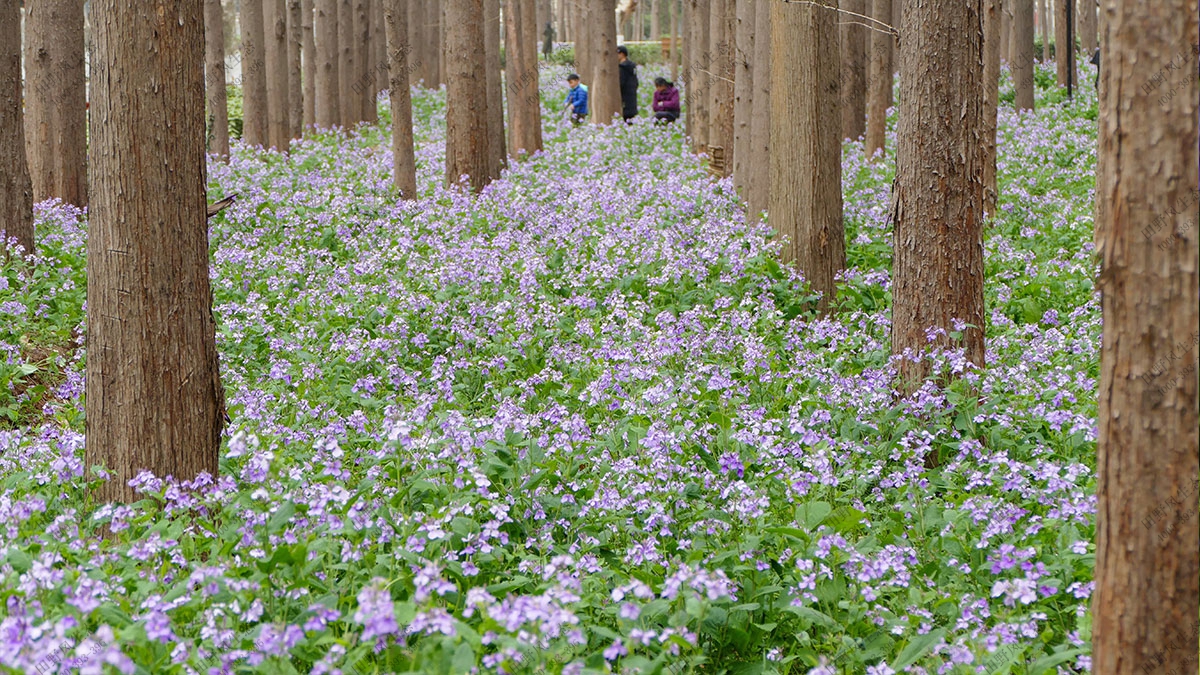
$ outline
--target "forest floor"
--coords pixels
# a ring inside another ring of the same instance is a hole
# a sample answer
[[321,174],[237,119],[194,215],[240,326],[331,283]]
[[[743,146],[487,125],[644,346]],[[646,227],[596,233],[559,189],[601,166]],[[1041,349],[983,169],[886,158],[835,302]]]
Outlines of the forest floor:
[[545,69],[546,152],[512,166],[476,198],[441,188],[445,94],[420,91],[415,99],[421,199],[399,203],[391,194],[386,102],[380,125],[309,137],[286,155],[236,145],[230,164],[209,163],[210,200],[237,192],[238,202],[211,220],[215,316],[231,424],[218,478],[190,491],[151,475],[137,481],[146,499],[129,506],[96,505],[85,488],[100,479],[82,463],[85,214],[54,203],[36,208],[40,255],[33,273],[12,261],[0,270],[0,522],[0,666],[21,673],[68,658],[129,673],[192,673],[225,664],[234,672],[602,673],[1087,673],[1094,532],[1095,397],[1101,313],[1093,285],[1092,202],[1096,131],[1094,91],[1063,104],[1049,65],[1038,69],[1038,112],[1017,115],[1007,72],[1002,85],[999,218],[986,231],[987,370],[974,371],[954,351],[929,357],[964,376],[943,391],[929,385],[907,400],[894,395],[889,355],[890,187],[894,137],[883,160],[868,161],[859,142],[844,146],[844,189],[849,264],[836,313],[821,319],[795,270],[779,265],[768,225],[748,225],[728,180],[712,182],[676,127],[573,127],[558,115],[566,69]]

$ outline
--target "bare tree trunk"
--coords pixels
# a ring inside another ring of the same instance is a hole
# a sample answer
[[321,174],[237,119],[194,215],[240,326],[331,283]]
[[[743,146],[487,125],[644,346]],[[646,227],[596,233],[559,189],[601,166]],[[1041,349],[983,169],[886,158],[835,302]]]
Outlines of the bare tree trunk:
[[748,219],[756,222],[769,205],[771,182],[770,170],[771,162],[771,112],[772,42],[771,0],[755,0],[755,36],[753,61],[754,87],[752,98],[751,144],[753,160],[749,162],[748,189]]
[[0,260],[8,255],[8,239],[14,239],[27,255],[34,253],[34,228],[32,212],[33,190],[25,149],[24,114],[22,104],[22,86],[20,8],[16,2],[0,2]]
[[668,55],[670,68],[671,68],[670,79],[673,83],[677,82],[679,73],[678,70],[679,53],[681,49],[679,33],[677,29],[677,19],[676,4],[677,0],[667,0],[666,7],[668,28],[670,43],[670,47]]
[[[887,121],[886,117],[893,83],[893,37],[886,32],[875,30],[870,33],[871,46],[868,76],[868,113],[866,123],[865,150],[869,157],[884,152],[886,136]],[[892,0],[872,0],[872,17],[879,21],[890,22],[893,16]]]
[[506,10],[506,66],[508,85],[507,95],[509,110],[510,153],[516,158],[524,154],[532,155],[542,149],[541,118],[538,73],[537,27],[532,16],[536,10],[535,0],[507,0]]
[[1082,52],[1090,56],[1098,48],[1098,31],[1097,8],[1096,0],[1079,0],[1077,9],[1078,25],[1077,31],[1081,41]]
[[411,94],[408,64],[408,54],[413,51],[409,41],[407,0],[382,0],[384,15],[383,25],[386,29],[389,81],[389,98],[392,116],[393,182],[402,199],[414,199],[417,195],[417,188],[412,116]]
[[[893,203],[894,236],[892,354],[899,358],[900,387],[908,394],[930,373],[930,363],[918,355],[930,346],[929,329],[937,330],[932,347],[964,347],[967,359],[981,368],[984,361],[983,226],[983,145],[979,141],[983,108],[982,65],[982,0],[963,0],[951,3],[912,3],[904,13],[900,35],[900,107]],[[962,332],[961,341],[951,334]]]
[[658,0],[650,0],[650,26],[651,40],[660,41],[661,37],[659,21],[660,17],[660,6]]
[[433,24],[429,35],[433,41],[429,54],[434,63],[432,70],[435,76],[433,87],[437,89],[448,82],[448,72],[449,68],[446,53],[447,35],[446,8],[442,0],[431,0],[427,15]]
[[324,128],[330,128],[343,125],[339,97],[341,89],[340,85],[338,9],[340,0],[315,0],[314,32],[317,55],[317,64],[315,81],[316,97],[315,117],[317,126]]
[[489,145],[489,176],[492,180],[499,178],[506,163],[506,147],[502,74],[500,63],[500,32],[502,28],[500,21],[500,0],[483,0],[484,10],[485,88],[487,111],[487,125]]
[[1001,36],[1000,39],[1001,61],[1004,63],[1011,63],[1011,58],[1010,50],[1012,38],[1011,29],[1013,12],[1012,7],[1013,0],[1002,0],[1001,4],[1000,27]]
[[359,100],[358,104],[361,120],[372,124],[378,121],[376,100],[374,68],[370,19],[373,13],[370,4],[370,0],[355,0],[355,29],[357,34],[355,59],[356,81],[356,94]]
[[601,124],[611,123],[614,115],[619,114],[622,109],[616,55],[616,24],[615,5],[613,0],[589,0],[591,7],[592,52],[591,59],[593,70],[593,84],[589,93],[589,106],[593,114],[594,121]]
[[1092,672],[1117,675],[1195,671],[1198,646],[1196,607],[1200,601],[1200,555],[1196,489],[1200,473],[1200,420],[1197,391],[1197,343],[1200,339],[1197,215],[1200,181],[1197,120],[1200,92],[1193,60],[1160,85],[1163,70],[1195,47],[1198,31],[1197,0],[1103,0],[1101,30],[1104,52],[1101,72],[1095,234],[1103,319],[1098,419],[1095,593],[1093,599]]
[[683,51],[684,19],[683,0],[669,0],[672,6],[675,10],[675,15],[673,21],[673,26],[674,36],[672,54],[672,82],[677,82],[679,70],[683,64]]
[[469,189],[480,191],[489,182],[492,164],[489,153],[488,100],[479,94],[486,88],[485,23],[484,0],[446,0],[445,4],[447,88],[446,185],[457,185],[461,176],[467,176]]
[[1069,80],[1074,88],[1078,88],[1078,79],[1075,72],[1074,44],[1069,41],[1068,34],[1068,27],[1069,23],[1066,17],[1068,3],[1074,0],[1063,0],[1056,3],[1055,28],[1055,39],[1056,49],[1055,54],[1057,81],[1057,86],[1066,87]]
[[316,90],[317,56],[314,27],[314,0],[302,0],[301,9],[301,20],[303,35],[302,55],[303,59],[303,127],[307,128],[316,125]]
[[1012,41],[1010,52],[1012,59],[1010,66],[1015,89],[1014,105],[1019,110],[1034,110],[1034,47],[1033,0],[1011,0],[1014,11],[1011,29]]
[[685,75],[687,94],[688,116],[691,122],[689,130],[696,152],[706,152],[710,142],[709,75],[714,58],[714,51],[710,42],[710,0],[685,0],[689,5],[689,29],[691,33],[689,40],[689,67]]
[[1042,39],[1042,46],[1041,59],[1043,63],[1047,63],[1051,61],[1051,48],[1052,38],[1048,31],[1049,23],[1049,13],[1048,8],[1049,4],[1049,0],[1037,0],[1037,6],[1036,10],[1038,14],[1040,34]]
[[169,21],[129,0],[91,0],[94,13],[105,19],[94,24],[93,113],[89,152],[92,193],[87,250],[86,464],[105,464],[112,476],[98,487],[97,500],[131,502],[141,498],[128,483],[143,470],[187,482],[204,473],[216,478],[224,413],[209,276],[204,133],[203,36],[202,0],[179,0]]
[[[865,132],[867,69],[868,32],[863,19],[852,16],[843,15],[839,17],[840,27],[841,70],[840,83],[841,87],[842,133],[844,138],[857,139],[863,136]],[[859,15],[868,14],[866,0],[841,0],[841,8]]]
[[[710,128],[709,151],[711,155],[719,147],[727,156],[732,154],[733,146],[734,97],[732,51],[735,36],[731,24],[727,19],[729,6],[734,0],[711,0],[709,22],[713,59],[709,69],[711,73],[709,90]],[[718,167],[721,175],[729,175],[731,167],[727,161]]]
[[[409,79],[410,85],[421,84],[426,87],[431,87],[435,78],[429,73],[432,62],[428,53],[433,41],[429,37],[429,20],[426,15],[427,3],[423,0],[406,2],[406,18],[407,32],[405,45],[410,50],[412,65]],[[389,45],[388,49],[390,65],[393,47]],[[386,4],[392,0],[381,0]]]
[[304,97],[302,78],[302,61],[303,35],[301,23],[301,0],[287,0],[287,52],[288,66],[287,70],[288,92],[288,118],[289,134],[291,138],[301,138],[303,129]]
[[285,0],[266,0],[264,11],[267,38],[266,45],[267,61],[268,127],[270,145],[281,151],[286,151],[290,143],[290,135],[288,76],[287,16]]
[[[580,76],[584,84],[591,87],[593,74],[592,61],[594,35],[591,22],[592,6],[593,0],[578,0],[576,4],[577,12],[575,30],[574,54],[576,71]],[[589,112],[595,108],[589,100]]]
[[983,0],[983,75],[984,101],[982,131],[984,156],[983,174],[985,215],[995,216],[998,198],[997,173],[998,88],[1000,72],[999,17],[1001,0]]
[[[389,89],[390,70],[384,19],[384,5],[387,0],[372,0],[372,43],[374,51],[373,61],[375,65],[374,71],[376,76],[375,89],[377,94]],[[404,43],[409,50],[409,62],[414,60],[418,57],[413,54],[411,44]],[[410,65],[407,69],[411,80],[413,69]],[[420,3],[409,2],[410,6]],[[406,35],[402,38],[407,39]]]
[[338,36],[339,58],[338,62],[339,106],[341,110],[342,124],[348,129],[352,128],[362,121],[361,98],[355,91],[358,77],[356,62],[357,47],[356,42],[354,0],[338,0]]
[[205,24],[206,74],[205,79],[208,125],[211,129],[209,150],[227,162],[229,155],[229,127],[228,120],[224,42],[224,19],[221,0],[204,0]]
[[266,146],[270,144],[268,121],[267,64],[263,0],[241,0],[241,12],[240,21],[242,45],[243,113],[243,140],[249,145]]
[[752,142],[754,79],[756,72],[753,61],[755,50],[754,32],[757,0],[737,0],[735,99],[734,108],[734,135],[733,174],[735,188],[744,199],[748,199],[748,185],[752,163],[763,159],[755,155]]
[[40,0],[27,3],[25,25],[25,111],[27,158],[35,203],[55,197],[79,206],[87,206],[86,155],[86,87],[84,77],[84,16],[82,3],[77,0]]
[[822,293],[821,310],[828,311],[836,296],[835,276],[845,268],[845,240],[842,220],[840,98],[838,83],[840,68],[835,14],[836,0],[818,0],[814,5],[771,2],[772,20],[772,89],[770,223],[779,233],[790,238],[783,251],[784,261],[795,263],[814,291]]

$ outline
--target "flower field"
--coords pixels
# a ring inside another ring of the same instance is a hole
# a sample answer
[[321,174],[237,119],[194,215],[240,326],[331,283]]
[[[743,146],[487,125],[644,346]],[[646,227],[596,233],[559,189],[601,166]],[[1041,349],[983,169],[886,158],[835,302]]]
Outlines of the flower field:
[[[82,459],[86,215],[53,202],[37,207],[39,258],[31,269],[14,259],[0,267],[0,662],[7,673],[813,673],[1038,675],[1089,672],[1094,505],[1095,403],[1101,311],[1093,289],[1092,200],[1096,137],[1094,89],[1065,105],[1040,69],[1037,113],[1016,114],[1007,73],[1001,86],[1000,216],[985,234],[988,368],[904,399],[894,392],[889,354],[891,156],[870,162],[859,143],[846,143],[843,164],[848,265],[838,311],[823,319],[798,273],[779,262],[769,222],[749,225],[729,180],[712,182],[677,126],[574,127],[559,114],[566,68],[551,65],[542,72],[546,148],[474,197],[442,188],[445,93],[414,88],[420,200],[400,203],[391,193],[386,98],[378,126],[308,136],[285,155],[237,144],[230,164],[209,163],[210,201],[237,192],[237,202],[210,221],[214,304],[229,418],[219,475],[186,484],[146,474],[138,480],[143,500],[130,506],[96,505],[86,490],[104,475]],[[931,355],[956,373],[970,368],[960,353]]]

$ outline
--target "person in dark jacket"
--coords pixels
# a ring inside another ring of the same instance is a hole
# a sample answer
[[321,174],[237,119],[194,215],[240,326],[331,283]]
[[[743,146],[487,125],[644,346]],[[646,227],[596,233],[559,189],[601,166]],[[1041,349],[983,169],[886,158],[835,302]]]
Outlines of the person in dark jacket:
[[656,122],[668,123],[676,121],[680,114],[680,102],[678,89],[669,81],[662,77],[658,77],[654,79],[655,89],[653,104],[653,110]]
[[636,65],[628,56],[628,49],[624,46],[617,47],[619,66],[619,85],[622,101],[622,113],[624,120],[629,124],[638,113],[637,96],[638,80],[636,72]]

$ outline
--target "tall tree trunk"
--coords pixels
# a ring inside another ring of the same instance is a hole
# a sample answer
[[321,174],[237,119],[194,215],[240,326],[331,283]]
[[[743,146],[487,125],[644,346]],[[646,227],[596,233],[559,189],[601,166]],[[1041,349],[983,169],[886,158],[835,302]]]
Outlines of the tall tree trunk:
[[249,145],[265,146],[270,144],[268,121],[267,62],[263,0],[241,0],[240,20],[242,57],[241,65],[243,88],[243,140]]
[[489,178],[494,179],[499,178],[506,163],[506,147],[502,74],[500,64],[500,32],[502,28],[500,21],[500,0],[484,0],[484,30],[485,70],[485,94],[487,110],[486,118],[489,147]]
[[[935,347],[963,346],[967,359],[981,368],[984,362],[983,226],[983,146],[979,141],[983,108],[982,65],[982,0],[963,0],[954,2],[912,3],[905,10],[900,31],[900,108],[893,204],[894,235],[892,352],[897,358],[902,390],[912,392],[930,372],[930,362],[919,355],[930,346],[929,329],[938,331],[932,342]],[[951,335],[961,331],[961,342]]]
[[728,18],[730,6],[734,0],[711,0],[709,17],[712,60],[709,91],[710,129],[710,155],[717,146],[725,153],[726,160],[721,167],[720,175],[729,175],[733,166],[728,160],[733,151],[734,94],[732,52],[735,32]]
[[771,0],[754,0],[756,6],[755,13],[753,69],[754,75],[752,103],[751,138],[750,142],[753,161],[748,161],[748,218],[755,222],[768,207],[771,184],[771,133],[772,21]]
[[1102,264],[1097,285],[1102,294],[1103,332],[1099,386],[1095,590],[1093,601],[1092,672],[1108,675],[1195,672],[1198,648],[1196,608],[1200,602],[1200,554],[1196,488],[1200,470],[1200,443],[1197,386],[1197,342],[1200,337],[1197,212],[1200,181],[1197,120],[1200,91],[1193,61],[1155,90],[1164,68],[1195,47],[1198,29],[1197,0],[1104,0],[1100,33],[1105,55],[1101,70],[1095,247]]
[[1013,0],[1002,0],[1001,5],[1000,27],[1001,37],[1000,36],[1001,61],[1005,63],[1011,63],[1011,58],[1010,50],[1012,40],[1011,31],[1013,11],[1012,6]]
[[89,152],[92,191],[87,249],[86,465],[105,464],[112,476],[98,487],[97,501],[133,502],[141,497],[127,483],[144,470],[186,482],[205,472],[215,479],[224,413],[209,276],[203,88],[204,38],[202,0],[178,0],[169,19],[127,0],[91,0],[99,20],[94,27],[93,111]]
[[678,69],[679,53],[681,49],[680,38],[677,28],[677,19],[676,4],[677,0],[667,0],[666,4],[667,20],[670,44],[668,56],[670,69],[670,80],[674,83],[678,81]]
[[507,0],[505,12],[507,32],[506,39],[506,66],[508,85],[508,93],[510,142],[509,151],[514,157],[538,152],[542,149],[541,118],[538,72],[537,26],[532,17],[536,10],[535,0]]
[[591,5],[591,31],[593,32],[591,61],[593,69],[593,82],[589,95],[589,106],[597,123],[604,124],[611,123],[613,116],[621,113],[622,103],[620,95],[616,53],[616,17],[614,0],[588,0]]
[[660,7],[659,0],[650,0],[650,28],[651,40],[656,41],[661,40],[661,35],[659,22],[660,16]]
[[446,53],[448,39],[446,19],[446,7],[442,0],[430,0],[427,16],[433,23],[430,32],[430,37],[433,41],[429,54],[434,63],[432,70],[435,76],[433,84],[434,88],[439,88],[448,82],[448,74],[449,68]]
[[772,81],[770,224],[789,239],[782,254],[785,261],[795,263],[814,291],[821,293],[820,309],[827,312],[836,297],[835,277],[846,267],[845,242],[842,216],[840,98],[838,83],[840,72],[835,0],[818,0],[815,4],[805,5],[771,2],[772,20]]
[[673,26],[674,36],[672,54],[672,82],[677,82],[679,69],[683,67],[683,56],[684,17],[683,0],[669,0],[672,6],[675,10],[675,15],[673,21]]
[[303,38],[301,0],[287,0],[287,17],[288,99],[288,114],[289,134],[291,138],[298,138],[302,136],[304,117],[304,94],[302,78],[302,60]]
[[1011,0],[1014,11],[1011,29],[1012,43],[1010,50],[1012,58],[1010,65],[1015,91],[1014,105],[1019,110],[1033,110],[1035,85],[1034,76],[1034,47],[1033,0]]
[[303,35],[302,57],[303,65],[303,127],[307,128],[316,125],[316,99],[317,55],[314,24],[314,0],[302,0],[301,10],[302,14],[301,19]]
[[[591,22],[593,0],[578,0],[576,5],[577,11],[575,30],[575,48],[574,52],[576,73],[580,75],[583,83],[591,87],[593,74],[593,57],[594,50],[592,44],[595,38]],[[595,110],[593,102],[589,100],[589,111]]]
[[1078,81],[1075,71],[1074,44],[1069,41],[1068,34],[1069,23],[1066,17],[1068,3],[1074,0],[1061,0],[1055,4],[1055,39],[1056,49],[1055,53],[1057,85],[1061,87],[1066,87],[1069,79],[1073,88],[1078,89]]
[[355,88],[359,75],[356,64],[357,47],[356,42],[354,0],[338,0],[338,36],[339,58],[338,62],[339,106],[341,110],[342,123],[347,129],[354,128],[361,120],[361,97],[357,95]]
[[688,116],[692,119],[692,128],[688,130],[693,139],[694,149],[698,152],[706,152],[710,142],[709,75],[714,59],[714,50],[710,41],[710,0],[685,0],[689,2],[690,20],[689,61],[691,65],[686,74]]
[[1081,42],[1082,51],[1090,57],[1098,47],[1098,25],[1096,0],[1079,0],[1077,9],[1078,27],[1077,31]]
[[446,185],[458,185],[461,176],[467,176],[469,189],[480,191],[489,181],[491,165],[489,150],[487,98],[479,94],[486,87],[485,26],[484,0],[445,0],[446,49],[444,54],[447,68],[446,153]]
[[758,0],[737,0],[735,78],[733,173],[735,188],[744,200],[749,198],[748,187],[751,163],[763,160],[754,153],[752,142],[753,98],[755,85],[754,79],[756,72],[753,61],[755,49],[754,33],[755,29],[755,16]]
[[84,16],[82,3],[77,0],[40,0],[27,3],[25,23],[25,115],[28,162],[35,203],[54,197],[79,206],[87,206],[86,157],[86,90],[84,76]]
[[[424,0],[406,2],[407,26],[407,33],[404,44],[409,50],[411,64],[410,85],[415,85],[419,83],[426,87],[432,87],[434,82],[435,78],[430,72],[432,61],[428,52],[432,47],[433,42],[429,35],[431,22],[426,13],[428,3]],[[390,64],[393,47],[389,45],[388,50]],[[391,0],[381,0],[386,4]]]
[[227,101],[224,32],[224,19],[221,0],[204,0],[205,26],[205,71],[206,102],[208,114],[208,125],[211,129],[209,150],[225,161],[229,160],[229,131]]
[[[883,152],[885,147],[889,99],[893,84],[893,36],[883,30],[873,30],[870,34],[871,47],[868,74],[868,111],[866,123],[865,150],[869,157]],[[872,0],[872,16],[877,20],[891,25],[893,15],[892,0]]]
[[265,0],[264,13],[266,32],[268,115],[268,132],[270,145],[281,151],[287,151],[291,138],[289,114],[287,25],[286,0]]
[[983,76],[984,98],[982,131],[984,158],[983,167],[984,201],[984,211],[986,215],[995,216],[998,199],[997,170],[998,92],[1000,71],[999,18],[1001,0],[983,0]]
[[8,248],[7,240],[14,238],[27,255],[34,253],[34,229],[32,212],[33,192],[26,153],[22,91],[20,8],[17,2],[2,2],[0,6],[0,260],[6,256]]
[[373,13],[369,0],[355,0],[355,28],[357,35],[355,61],[357,94],[361,120],[372,124],[378,121],[372,43],[372,35],[370,20]]
[[[842,133],[844,138],[857,139],[863,136],[865,132],[868,32],[863,19],[848,15],[839,16],[840,27],[841,71],[840,82],[841,87]],[[842,9],[861,15],[868,14],[866,0],[841,0],[840,5]]]
[[384,15],[383,25],[386,30],[386,45],[389,58],[387,63],[389,75],[389,98],[392,116],[393,183],[402,198],[413,199],[417,197],[416,167],[415,163],[410,82],[409,78],[408,55],[412,50],[409,40],[407,0],[382,0]]
[[1038,20],[1040,24],[1039,28],[1042,44],[1041,59],[1043,63],[1047,63],[1051,61],[1051,51],[1052,37],[1049,32],[1049,0],[1038,0],[1037,3]]
[[[374,51],[373,62],[375,66],[374,71],[376,76],[375,89],[377,94],[389,89],[390,73],[384,18],[384,5],[387,0],[372,0],[372,43]],[[411,61],[417,57],[413,54],[411,45],[408,45],[409,53],[412,57],[407,60]],[[409,77],[412,77],[413,68],[409,65]],[[410,2],[409,6],[417,4]]]
[[316,124],[323,129],[343,125],[339,100],[341,89],[340,85],[338,9],[340,0],[315,0],[314,30],[317,61],[315,82],[316,104],[315,110]]

